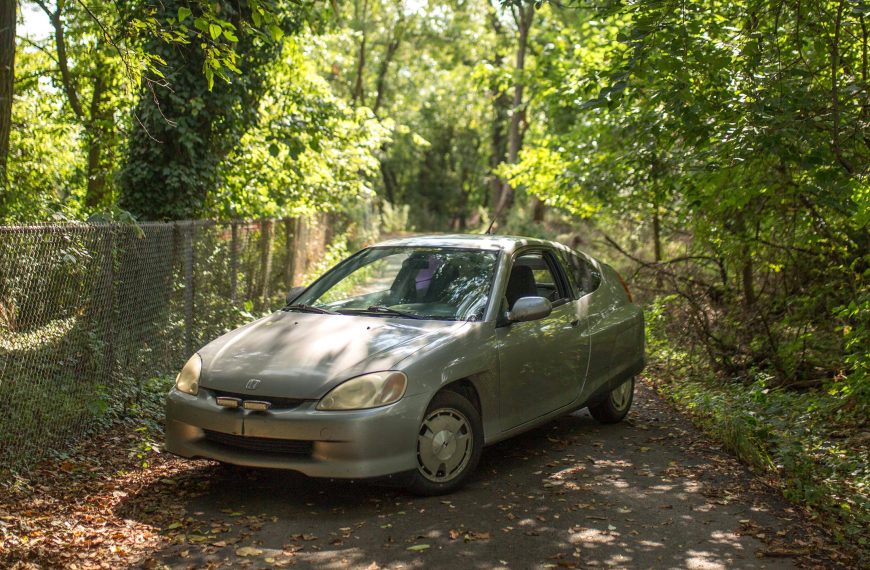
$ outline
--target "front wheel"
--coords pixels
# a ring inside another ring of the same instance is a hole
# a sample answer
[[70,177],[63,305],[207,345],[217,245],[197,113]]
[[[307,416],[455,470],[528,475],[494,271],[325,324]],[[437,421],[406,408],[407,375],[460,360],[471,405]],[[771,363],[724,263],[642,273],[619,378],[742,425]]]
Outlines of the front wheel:
[[616,423],[622,420],[627,414],[633,402],[633,397],[635,381],[633,376],[612,390],[602,402],[589,406],[589,410],[592,416],[601,423]]
[[409,487],[410,492],[422,495],[437,495],[449,493],[461,487],[467,480],[478,464],[483,449],[483,430],[479,412],[471,402],[460,394],[450,391],[442,391],[435,396],[427,409],[418,431],[416,447],[417,466]]

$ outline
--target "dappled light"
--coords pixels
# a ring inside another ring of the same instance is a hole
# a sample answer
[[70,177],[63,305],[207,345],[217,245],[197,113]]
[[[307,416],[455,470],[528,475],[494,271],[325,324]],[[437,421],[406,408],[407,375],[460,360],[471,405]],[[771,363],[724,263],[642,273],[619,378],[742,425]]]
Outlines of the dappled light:
[[[479,569],[569,567],[792,568],[790,558],[766,557],[779,543],[792,545],[808,538],[788,523],[790,509],[756,483],[744,469],[711,448],[711,444],[665,407],[644,387],[627,424],[613,428],[601,427],[582,411],[521,436],[486,449],[479,472],[467,488],[447,497],[415,498],[382,484],[317,480],[286,472],[222,467],[206,463],[190,465],[173,477],[172,492],[188,490],[194,494],[168,518],[162,505],[172,496],[161,480],[119,501],[115,515],[162,528],[169,544],[149,554],[148,567],[163,563],[200,565],[229,560],[317,568],[411,568],[440,566],[456,560],[464,567]],[[664,442],[653,454],[647,446],[653,438]],[[718,499],[717,489],[734,491],[728,500]],[[795,547],[805,556],[820,555],[818,550]],[[659,485],[659,476],[671,482]]]

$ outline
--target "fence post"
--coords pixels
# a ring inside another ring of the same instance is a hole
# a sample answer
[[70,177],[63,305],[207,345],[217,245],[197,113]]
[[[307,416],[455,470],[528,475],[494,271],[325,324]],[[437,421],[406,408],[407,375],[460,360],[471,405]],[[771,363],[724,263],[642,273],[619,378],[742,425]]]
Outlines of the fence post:
[[295,276],[294,268],[295,258],[295,218],[285,218],[283,222],[285,234],[285,253],[284,276],[284,285],[287,291],[293,287],[293,283]]
[[[112,390],[117,389],[114,385],[115,361],[114,349],[117,338],[114,328],[117,319],[118,303],[115,280],[116,278],[114,265],[115,261],[115,241],[114,237],[115,229],[114,224],[107,224],[99,227],[104,229],[107,242],[105,264],[106,281],[108,300],[108,306],[106,322],[108,331],[105,353],[107,375],[107,389]],[[123,411],[126,412],[126,400]]]
[[273,224],[272,220],[264,220],[261,224],[261,287],[260,295],[262,307],[267,305],[270,292],[270,283],[272,267],[272,260]]
[[238,224],[236,220],[231,221],[231,234],[230,257],[230,297],[232,304],[235,304],[237,292],[238,280]]

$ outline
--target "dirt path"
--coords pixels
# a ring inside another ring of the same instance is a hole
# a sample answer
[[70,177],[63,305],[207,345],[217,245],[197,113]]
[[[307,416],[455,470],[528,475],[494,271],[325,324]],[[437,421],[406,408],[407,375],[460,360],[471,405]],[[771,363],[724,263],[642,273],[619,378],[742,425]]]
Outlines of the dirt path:
[[[834,565],[803,530],[802,517],[734,460],[715,448],[645,386],[639,386],[634,409],[626,423],[602,427],[582,411],[512,440],[487,448],[475,479],[463,490],[450,496],[420,499],[396,490],[361,484],[312,480],[281,472],[224,469],[200,462],[175,485],[196,495],[175,505],[179,517],[164,536],[173,542],[158,549],[143,563],[147,567],[217,567],[226,566],[320,568],[576,568],[597,567],[638,568],[786,568]],[[171,506],[149,501],[149,496],[167,497],[162,490],[144,487],[118,504],[117,515],[147,523],[154,512]]]

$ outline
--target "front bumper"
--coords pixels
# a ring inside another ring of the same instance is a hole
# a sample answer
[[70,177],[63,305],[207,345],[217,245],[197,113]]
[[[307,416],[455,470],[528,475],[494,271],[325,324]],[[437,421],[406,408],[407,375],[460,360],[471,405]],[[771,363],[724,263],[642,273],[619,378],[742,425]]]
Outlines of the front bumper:
[[[229,409],[218,406],[211,391],[202,388],[196,397],[172,389],[166,401],[166,449],[173,454],[188,458],[205,458],[238,465],[292,470],[314,477],[345,478],[366,478],[383,476],[415,469],[417,432],[429,399],[426,394],[405,397],[389,406],[367,410],[333,412],[316,410],[314,401],[307,402],[293,409],[257,412],[240,409]],[[290,453],[258,450],[233,445],[232,440],[241,441],[238,436],[257,438],[251,441],[270,443],[292,442]]]

